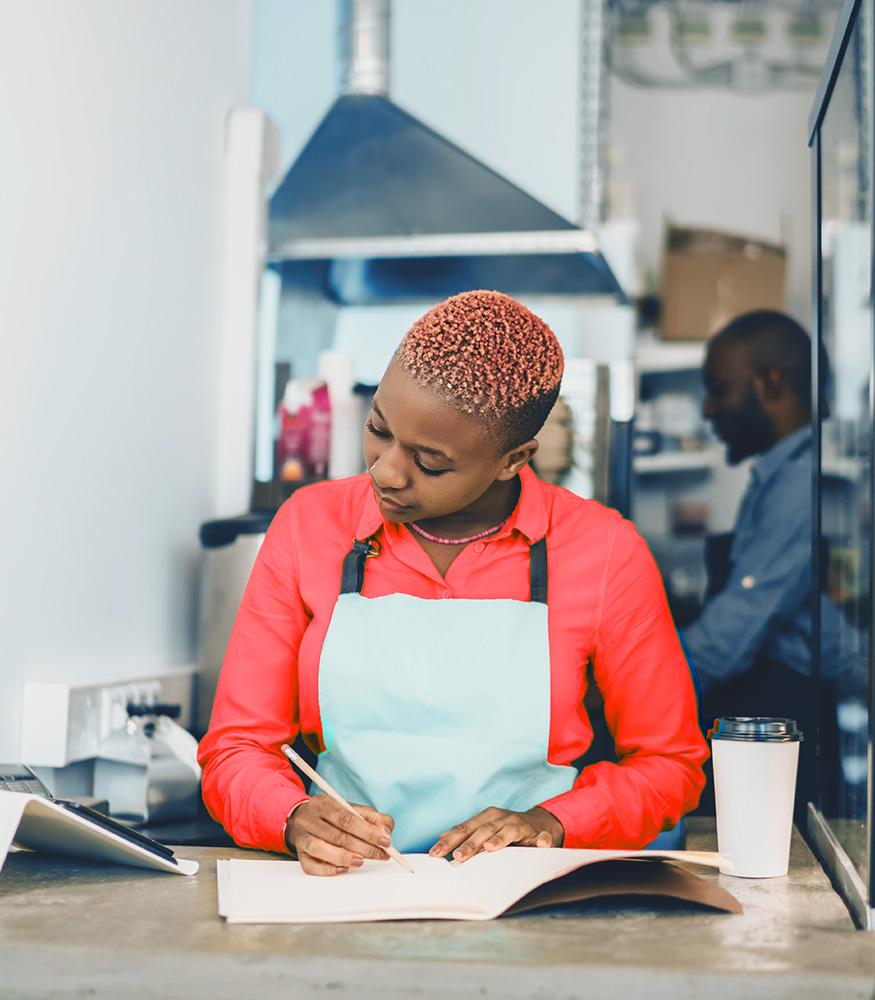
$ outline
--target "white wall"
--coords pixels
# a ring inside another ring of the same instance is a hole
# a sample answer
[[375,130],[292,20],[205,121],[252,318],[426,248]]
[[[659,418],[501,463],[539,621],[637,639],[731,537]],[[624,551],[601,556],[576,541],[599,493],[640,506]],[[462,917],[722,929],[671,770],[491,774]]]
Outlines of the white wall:
[[786,309],[805,326],[809,326],[811,289],[811,190],[807,124],[815,89],[748,96],[717,90],[676,91],[633,87],[615,79],[612,88],[611,140],[615,162],[611,181],[635,205],[640,227],[639,255],[643,282],[658,287],[663,228],[666,217],[678,224],[715,228],[787,244]]
[[215,446],[210,432],[219,402],[216,398],[223,129],[228,108],[249,102],[250,0],[36,0],[0,4],[0,339],[0,484],[3,500],[0,540],[0,760],[17,757],[21,684],[48,671],[67,676],[150,671],[193,659],[198,524],[209,516]]

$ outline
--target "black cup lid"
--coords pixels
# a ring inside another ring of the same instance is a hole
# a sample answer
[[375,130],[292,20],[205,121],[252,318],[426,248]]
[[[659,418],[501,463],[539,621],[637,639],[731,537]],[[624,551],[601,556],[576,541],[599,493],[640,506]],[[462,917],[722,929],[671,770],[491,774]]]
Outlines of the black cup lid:
[[796,742],[804,739],[802,731],[797,728],[796,720],[791,719],[767,717],[727,717],[715,719],[713,728],[707,734],[709,739],[762,742]]

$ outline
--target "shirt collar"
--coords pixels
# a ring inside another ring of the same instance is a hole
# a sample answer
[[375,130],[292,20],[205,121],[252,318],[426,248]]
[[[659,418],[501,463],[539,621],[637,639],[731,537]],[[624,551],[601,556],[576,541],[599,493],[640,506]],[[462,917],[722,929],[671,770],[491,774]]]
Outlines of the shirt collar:
[[755,463],[752,470],[758,480],[763,482],[772,476],[780,466],[802,453],[805,449],[810,448],[812,431],[810,425],[806,425],[777,442],[764,452]]
[[[514,528],[526,537],[530,544],[545,536],[548,528],[548,516],[544,485],[527,464],[519,473],[521,489],[519,500],[507,523],[495,538],[505,536]],[[396,532],[400,530],[397,524],[384,518],[369,486],[356,532],[356,538],[365,540],[381,528]]]
[[518,530],[525,536],[530,544],[543,538],[547,533],[549,525],[548,511],[544,484],[535,474],[531,467],[527,465],[520,471],[521,493],[517,505],[506,527]]

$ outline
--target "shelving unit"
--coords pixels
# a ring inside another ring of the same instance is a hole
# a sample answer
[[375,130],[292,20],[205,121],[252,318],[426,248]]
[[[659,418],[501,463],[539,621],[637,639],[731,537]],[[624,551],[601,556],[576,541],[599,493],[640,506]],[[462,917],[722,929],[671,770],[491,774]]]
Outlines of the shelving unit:
[[[705,505],[707,513],[703,521],[707,533],[730,530],[747,478],[747,466],[727,467],[724,446],[714,438],[700,410],[705,396],[701,375],[708,342],[661,341],[654,336],[644,336],[636,343],[634,355],[639,416],[650,403],[652,428],[639,424],[640,430],[651,429],[662,437],[657,442],[662,448],[652,454],[637,454],[633,457],[632,518],[651,549],[661,573],[677,620],[691,620],[697,613],[705,590],[704,535],[688,533],[690,511]],[[659,399],[668,395],[688,397],[686,419],[670,405],[660,406]]]
[[[644,537],[668,539],[671,535],[672,507],[680,501],[707,501],[708,488],[713,471],[722,463],[722,447],[707,438],[708,432],[703,420],[693,415],[701,411],[703,391],[700,373],[706,350],[706,342],[663,341],[650,334],[638,338],[634,353],[639,430],[651,430],[661,435],[660,450],[653,453],[635,454],[633,460],[633,518]],[[670,408],[661,412],[660,397],[665,402],[668,395],[687,398],[689,411],[682,422],[688,425],[684,433],[678,434],[679,428],[671,426]],[[695,438],[701,434],[701,442],[691,441],[692,447],[679,447],[682,438]],[[641,420],[647,407],[651,408],[652,428]]]
[[639,340],[635,350],[635,367],[639,374],[691,370],[700,371],[705,356],[706,342],[681,342],[659,341],[650,337]]
[[851,456],[829,454],[824,451],[821,456],[821,472],[822,476],[834,479],[846,480],[852,483],[857,483],[866,467],[862,459]]
[[678,451],[676,450],[661,452],[651,455],[636,455],[633,461],[633,471],[639,475],[652,475],[665,473],[699,471],[708,471],[714,468],[721,462],[722,450],[716,446],[707,446],[699,450]]

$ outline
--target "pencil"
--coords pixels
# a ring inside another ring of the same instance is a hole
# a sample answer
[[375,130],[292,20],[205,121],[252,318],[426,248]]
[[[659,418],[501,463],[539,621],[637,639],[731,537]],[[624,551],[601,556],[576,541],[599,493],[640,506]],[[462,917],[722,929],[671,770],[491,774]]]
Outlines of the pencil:
[[[282,744],[281,749],[292,764],[296,766],[321,788],[332,799],[355,815],[367,821],[357,809],[349,803],[298,754],[287,744]],[[414,869],[398,850],[391,846],[382,849],[403,868],[409,872],[414,874]]]

